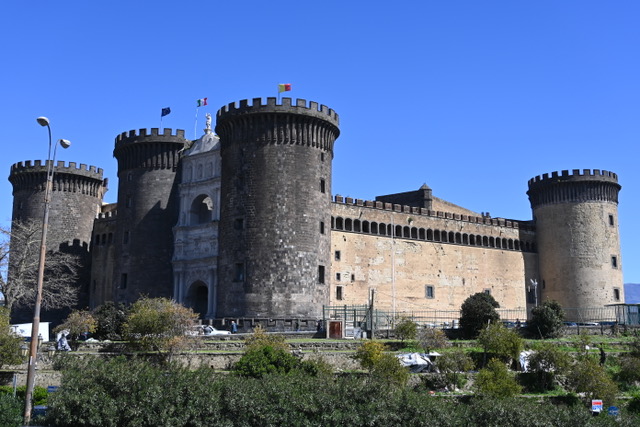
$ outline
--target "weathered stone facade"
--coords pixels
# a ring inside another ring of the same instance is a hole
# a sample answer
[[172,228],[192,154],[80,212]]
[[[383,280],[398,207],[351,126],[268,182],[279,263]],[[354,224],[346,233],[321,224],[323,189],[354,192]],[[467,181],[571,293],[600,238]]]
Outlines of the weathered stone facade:
[[[321,317],[323,305],[366,304],[374,293],[377,307],[396,311],[457,310],[467,297],[478,292],[490,292],[503,308],[523,310],[550,297],[569,307],[598,307],[624,301],[617,214],[619,184],[614,173],[603,171],[564,171],[531,179],[528,191],[535,219],[520,221],[493,217],[488,213],[477,213],[435,196],[426,184],[417,190],[380,196],[373,202],[331,195],[333,145],[339,134],[337,113],[327,107],[301,100],[267,98],[266,102],[259,98],[225,106],[217,112],[216,137],[208,126],[203,137],[192,143],[184,138],[184,131],[135,130],[117,137],[114,154],[118,160],[118,205],[105,205],[94,222],[92,214],[80,214],[84,222],[93,225],[91,307],[113,300],[132,303],[140,294],[171,297],[198,311],[203,318],[286,318],[304,321]],[[24,192],[16,170],[11,173],[15,189],[14,216],[36,202],[36,193]],[[96,205],[107,187],[98,187],[93,200],[71,200],[68,205]],[[51,227],[65,230],[67,225],[53,221]]]

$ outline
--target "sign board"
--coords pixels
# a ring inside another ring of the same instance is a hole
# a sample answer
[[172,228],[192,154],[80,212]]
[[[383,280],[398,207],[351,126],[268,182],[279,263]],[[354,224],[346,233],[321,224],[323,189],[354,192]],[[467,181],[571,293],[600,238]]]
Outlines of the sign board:
[[608,409],[608,414],[611,416],[618,416],[619,414],[619,408],[615,406],[610,406]]
[[603,408],[603,401],[594,399],[593,401],[592,399],[592,412],[602,412]]
[[[30,340],[31,336],[32,327],[32,323],[26,323],[24,324],[18,324],[10,325],[11,330],[16,334]],[[50,334],[49,332],[50,326],[50,322],[40,322],[39,327],[39,335],[42,335],[44,342],[49,342],[50,338]]]
[[58,386],[48,386],[47,388],[47,392],[50,393],[57,392],[58,390]]

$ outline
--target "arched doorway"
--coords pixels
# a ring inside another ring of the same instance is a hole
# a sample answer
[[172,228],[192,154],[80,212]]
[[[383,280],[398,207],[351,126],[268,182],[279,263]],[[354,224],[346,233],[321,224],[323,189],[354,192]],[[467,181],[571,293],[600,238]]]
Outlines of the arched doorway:
[[189,288],[184,301],[185,306],[193,309],[199,316],[199,318],[204,319],[207,313],[208,309],[208,290],[207,286],[204,282],[200,281],[195,281]]

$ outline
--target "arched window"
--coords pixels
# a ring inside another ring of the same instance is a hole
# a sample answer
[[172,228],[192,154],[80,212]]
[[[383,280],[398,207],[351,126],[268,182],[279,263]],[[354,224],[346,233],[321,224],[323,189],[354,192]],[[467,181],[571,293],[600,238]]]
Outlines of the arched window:
[[346,219],[345,220],[345,231],[353,231],[353,223],[352,219],[348,218]]
[[418,238],[421,240],[425,240],[426,236],[425,235],[425,230],[424,228],[420,228],[418,232]]
[[434,236],[433,240],[437,242],[440,242],[441,240],[441,234],[440,230],[434,230]]
[[410,238],[411,236],[411,232],[409,227],[408,226],[404,226],[402,230],[402,237],[405,238]]
[[432,229],[427,229],[427,233],[426,240],[431,241],[435,240],[434,239],[434,233]]
[[353,231],[357,232],[361,232],[361,221],[357,219],[355,220],[354,221],[354,229]]
[[195,225],[204,224],[213,221],[213,200],[207,195],[200,195],[194,199],[191,205],[190,216],[190,225]]
[[403,234],[403,230],[401,225],[396,225],[395,228],[394,237],[405,237]]
[[461,232],[460,234],[459,232],[455,234],[455,243],[461,244],[462,243],[462,239]]
[[344,228],[344,222],[342,217],[337,217],[336,220],[335,228],[338,230],[343,230]]
[[466,233],[462,235],[462,243],[466,245],[470,244],[469,243],[469,237]]
[[376,222],[372,222],[371,225],[371,234],[378,234],[378,223]]
[[387,228],[385,223],[380,223],[379,226],[379,234],[382,235],[387,235]]
[[514,248],[514,243],[512,239],[509,239],[508,242],[508,248],[511,250],[515,249]]
[[457,242],[456,240],[455,233],[451,231],[450,233],[449,231],[448,241],[451,243]]
[[476,243],[476,236],[474,235],[470,235],[469,238],[469,243],[470,245],[474,245],[475,247]]
[[482,246],[483,244],[483,240],[482,236],[478,235],[476,235],[476,243],[478,246]]
[[489,245],[489,240],[487,236],[483,236],[482,239],[482,245],[486,247],[490,246]]
[[490,237],[489,240],[489,247],[495,247],[495,239],[494,237]]
[[362,224],[362,232],[365,233],[370,233],[370,223],[367,221],[363,221]]

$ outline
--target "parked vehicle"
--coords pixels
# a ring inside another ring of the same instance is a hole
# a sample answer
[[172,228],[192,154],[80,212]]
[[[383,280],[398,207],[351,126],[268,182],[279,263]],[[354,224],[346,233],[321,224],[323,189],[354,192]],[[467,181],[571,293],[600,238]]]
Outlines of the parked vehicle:
[[199,325],[192,328],[188,333],[189,335],[198,336],[212,336],[231,335],[231,331],[219,330],[209,325]]

